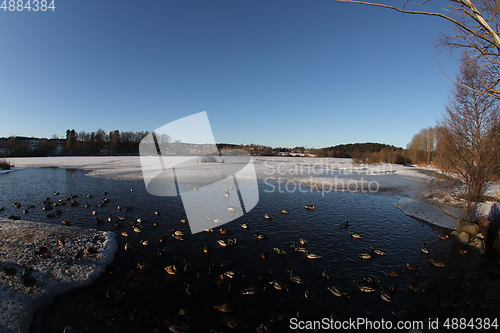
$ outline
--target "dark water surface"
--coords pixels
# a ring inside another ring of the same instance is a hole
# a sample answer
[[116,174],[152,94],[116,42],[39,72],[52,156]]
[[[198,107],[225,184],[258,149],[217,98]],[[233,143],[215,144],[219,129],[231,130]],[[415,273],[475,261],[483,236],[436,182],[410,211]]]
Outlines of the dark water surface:
[[[75,226],[116,231],[118,248],[114,261],[95,283],[57,297],[39,312],[35,331],[61,333],[67,324],[76,332],[167,332],[173,323],[184,323],[194,332],[254,331],[261,323],[271,332],[289,332],[289,318],[298,316],[299,320],[320,320],[327,316],[340,321],[365,317],[370,320],[420,320],[426,323],[429,318],[494,318],[499,316],[498,283],[491,275],[492,259],[471,249],[464,255],[458,253],[460,247],[453,239],[441,240],[437,236],[449,232],[407,216],[394,206],[396,199],[384,196],[347,193],[324,193],[307,189],[290,188],[282,193],[272,192],[270,185],[260,184],[260,202],[254,209],[239,219],[221,226],[232,231],[232,235],[222,235],[218,232],[190,235],[189,226],[180,222],[184,212],[180,197],[153,197],[146,192],[142,181],[117,181],[87,177],[83,171],[51,168],[21,170],[0,176],[0,207],[5,207],[0,217],[17,215],[26,220],[58,224],[67,219]],[[79,206],[60,206],[63,215],[50,219],[42,208],[43,199],[48,197],[54,202],[71,194],[77,194]],[[374,293],[362,293],[352,280],[376,275],[380,280]],[[307,259],[304,254],[292,251],[291,243],[299,244],[299,238],[308,239],[308,251],[323,256],[318,260]],[[392,293],[392,303],[385,303],[380,297],[381,286],[387,291],[396,280],[399,289]],[[388,253],[365,261],[359,258],[360,253],[371,253],[372,244]],[[277,290],[261,276],[274,272],[271,279],[281,281],[289,290]],[[336,286],[345,290],[350,297],[337,298],[327,290],[327,286]],[[217,246],[217,239],[237,238],[237,245],[225,248]],[[264,290],[256,295],[242,295],[241,291],[252,284]],[[220,275],[229,270],[241,273],[241,279],[220,279]],[[184,241],[177,241],[170,237],[173,227],[186,233]],[[142,217],[142,233],[134,233],[130,223]],[[220,312],[212,307],[228,302],[234,309],[230,312]],[[179,269],[178,275],[168,275],[163,267],[175,264]],[[289,269],[305,282],[299,285],[289,281]],[[422,266],[418,274],[405,268],[407,262]],[[435,267],[428,262],[430,258],[446,263],[446,267]],[[127,217],[122,227],[116,228],[117,214]],[[143,271],[137,268],[137,262],[148,262],[152,267]],[[402,269],[401,277],[391,278],[388,274],[395,269]],[[187,295],[186,290],[188,283],[198,289],[194,295]],[[255,232],[266,233],[267,239],[257,241],[254,237]],[[163,248],[172,248],[171,253],[161,257],[156,254]],[[181,271],[186,262],[194,268],[192,274]],[[321,273],[328,266],[331,279],[324,279]],[[274,253],[274,246],[286,251],[284,257]],[[360,240],[350,237],[350,230],[363,235]],[[25,214],[21,213],[29,203],[37,206]],[[423,241],[431,253],[423,254],[420,250]],[[316,211],[303,209],[305,204],[315,204]],[[104,196],[110,201],[101,208],[97,208]],[[117,205],[133,207],[132,211],[118,210]],[[265,261],[259,256],[266,250],[270,255]],[[218,267],[220,261],[231,261],[227,267]],[[93,210],[104,223],[96,224]],[[312,293],[311,299],[306,301],[305,292],[309,289]],[[151,246],[141,246],[140,240],[149,240]],[[132,251],[126,252],[123,245],[131,243]],[[348,230],[340,227],[347,219],[349,223]],[[21,202],[22,208],[13,208],[13,202]],[[273,220],[263,218],[263,214],[273,214]],[[422,293],[428,286],[435,286],[434,290]],[[241,229],[241,223],[249,224],[250,229]],[[166,242],[160,243],[160,237],[167,235]],[[282,209],[290,210],[290,214],[280,214]],[[205,246],[209,247],[209,254],[202,252]],[[128,233],[128,237],[121,236],[122,229]],[[107,222],[108,215],[113,217],[113,222]],[[91,208],[83,207],[87,201]]]

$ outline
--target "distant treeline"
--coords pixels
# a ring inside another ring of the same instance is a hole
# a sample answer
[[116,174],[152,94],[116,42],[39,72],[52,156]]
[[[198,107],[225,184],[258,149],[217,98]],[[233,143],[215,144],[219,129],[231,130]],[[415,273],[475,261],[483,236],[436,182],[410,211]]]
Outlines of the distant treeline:
[[117,130],[106,133],[104,130],[100,129],[95,132],[90,132],[81,131],[77,133],[74,129],[70,130],[66,130],[66,139],[61,139],[54,137],[50,139],[29,137],[18,137],[0,138],[0,156],[14,157],[35,156],[62,156],[66,155],[75,156],[98,155],[138,155],[140,141],[150,132],[121,132]]
[[363,143],[345,144],[324,148],[310,150],[319,157],[330,157],[347,158],[351,158],[359,155],[377,153],[384,149],[388,149],[394,151],[403,149],[390,145],[378,143],[366,142],[368,143]]
[[[0,156],[13,157],[36,156],[66,156],[109,155],[138,155],[140,142],[150,132],[121,132],[117,130],[107,133],[101,129],[94,132],[87,132],[83,131],[77,132],[73,129],[67,129],[65,139],[54,137],[50,139],[40,138],[18,137],[0,138]],[[274,148],[255,144],[244,145],[221,143],[217,144],[217,149],[243,149],[249,151],[252,155],[271,156],[283,155],[288,156],[302,156],[335,157],[353,158],[356,162],[373,163],[385,162],[390,163],[407,163],[406,153],[403,149],[391,145],[370,143],[363,143],[345,144],[318,149],[308,149],[304,147],[285,148],[281,147]]]

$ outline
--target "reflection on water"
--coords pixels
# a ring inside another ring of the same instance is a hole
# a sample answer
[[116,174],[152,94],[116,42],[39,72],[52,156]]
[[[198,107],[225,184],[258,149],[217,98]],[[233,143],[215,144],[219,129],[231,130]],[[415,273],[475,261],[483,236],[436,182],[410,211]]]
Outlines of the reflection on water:
[[[72,326],[76,332],[132,332],[169,331],[168,327],[174,323],[183,323],[196,332],[236,330],[253,331],[262,324],[276,332],[288,332],[288,318],[297,317],[302,320],[317,320],[330,316],[338,320],[363,317],[371,320],[426,319],[453,317],[493,317],[499,313],[498,284],[488,274],[492,261],[472,250],[464,255],[458,253],[459,246],[451,239],[444,241],[437,238],[439,234],[449,232],[410,218],[394,207],[395,199],[383,196],[346,193],[323,193],[307,189],[271,194],[265,184],[261,184],[259,204],[250,212],[221,227],[231,231],[231,235],[221,235],[215,223],[213,233],[190,234],[188,225],[180,222],[185,215],[180,197],[155,197],[148,194],[142,181],[117,181],[87,177],[81,170],[43,169],[29,169],[0,176],[0,207],[6,207],[0,216],[20,215],[28,220],[60,224],[62,220],[69,219],[73,225],[117,232],[119,246],[114,261],[100,278],[91,285],[57,297],[51,305],[45,307],[38,327],[43,332],[61,332],[66,325]],[[78,195],[79,206],[61,205],[62,216],[50,219],[42,208],[43,198],[50,197],[53,202],[71,194]],[[372,293],[364,293],[358,290],[353,280],[375,275],[381,282],[369,285],[377,289]],[[308,241],[307,250],[323,257],[318,260],[307,259],[303,253],[294,252],[290,246],[294,242],[298,247],[301,237]],[[380,286],[386,291],[397,281],[398,290],[392,293],[392,303],[386,303],[380,299]],[[327,290],[327,286],[336,286],[348,293],[349,297],[336,298]],[[224,248],[217,245],[217,239],[237,238],[237,245]],[[255,295],[242,295],[241,290],[252,285],[263,291]],[[173,228],[185,232],[184,242],[170,237]],[[142,233],[134,233],[130,223],[142,218]],[[175,264],[178,269],[177,275],[168,275],[163,267]],[[295,284],[289,280],[289,270],[303,280],[304,284]],[[370,251],[372,244],[386,252],[387,256],[377,256]],[[225,303],[232,305],[231,312],[222,312],[213,308]],[[229,270],[239,273],[237,279],[219,278]],[[269,280],[276,280],[286,285],[285,290],[276,290]],[[406,270],[406,262],[422,266],[418,272]],[[150,269],[143,271],[137,268],[137,262],[149,262]],[[436,267],[429,263],[430,258],[446,263],[446,267]],[[401,277],[389,278],[390,271],[402,269]],[[372,253],[373,259],[365,260],[358,258],[361,253]],[[126,218],[121,227],[116,226],[117,214]],[[266,233],[267,239],[255,240],[254,233]],[[172,248],[169,254],[157,256],[161,248]],[[21,212],[29,204],[36,205],[26,215]],[[194,272],[184,272],[182,268],[189,262]],[[360,234],[362,239],[350,238],[350,230]],[[305,204],[315,204],[315,211],[303,209]],[[329,267],[330,279],[325,279],[321,273]],[[282,256],[275,253],[274,246],[287,252]],[[431,254],[420,252],[423,241]],[[124,244],[131,243],[132,251],[124,251]],[[118,205],[134,208],[127,211],[117,209]],[[312,294],[311,300],[306,300],[305,293],[308,289]],[[149,240],[150,246],[141,246],[140,240]],[[13,207],[13,202],[22,202],[20,210]],[[97,207],[105,196],[110,202]],[[260,257],[264,250],[269,254],[265,261]],[[219,267],[222,261],[231,261],[226,267]],[[263,214],[273,214],[273,219],[265,219]],[[348,220],[349,229],[339,227]],[[106,222],[96,225],[96,217]],[[249,224],[249,229],[240,228],[243,223]],[[282,209],[288,210],[291,214],[281,214]],[[202,251],[205,247],[209,248],[208,255]],[[160,238],[166,235],[165,242],[160,243]],[[125,230],[129,237],[120,236]],[[106,221],[110,215],[113,222]]]

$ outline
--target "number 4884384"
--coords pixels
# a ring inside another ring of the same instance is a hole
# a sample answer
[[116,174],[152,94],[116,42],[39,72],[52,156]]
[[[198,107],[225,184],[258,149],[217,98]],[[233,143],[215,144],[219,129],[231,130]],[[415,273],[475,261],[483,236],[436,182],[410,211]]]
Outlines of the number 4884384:
[[29,11],[33,10],[34,11],[46,11],[49,9],[53,11],[55,10],[55,4],[53,0],[48,5],[48,1],[44,0],[38,1],[40,0],[28,0],[25,2],[22,0],[4,0],[0,8],[6,11],[21,11],[25,10]]

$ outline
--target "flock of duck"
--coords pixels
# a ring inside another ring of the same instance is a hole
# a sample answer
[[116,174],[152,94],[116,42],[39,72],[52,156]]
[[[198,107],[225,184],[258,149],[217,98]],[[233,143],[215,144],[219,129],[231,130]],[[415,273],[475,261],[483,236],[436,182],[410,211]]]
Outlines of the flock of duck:
[[[233,263],[224,257],[222,249],[238,246],[240,242],[230,229],[220,228],[206,229],[204,233],[219,236],[206,238],[210,244],[192,244],[193,248],[199,246],[200,255],[210,256],[213,251],[218,253],[217,261],[205,267],[195,267],[185,259],[179,258],[175,253],[176,242],[181,242],[187,239],[186,233],[177,229],[188,222],[185,217],[179,217],[178,222],[160,221],[161,211],[154,210],[155,219],[148,221],[134,214],[133,206],[116,205],[116,214],[110,214],[105,218],[101,218],[98,208],[110,207],[111,201],[104,191],[104,196],[95,203],[89,203],[94,196],[86,193],[84,206],[89,212],[89,219],[94,219],[97,226],[114,226],[121,238],[122,249],[127,253],[135,253],[149,247],[160,246],[156,256],[169,258],[169,264],[161,266],[165,276],[175,278],[172,282],[177,286],[181,286],[186,297],[195,297],[199,294],[203,294],[202,288],[212,285],[220,290],[226,290],[225,301],[211,305],[212,310],[223,314],[222,321],[225,326],[234,329],[240,328],[249,329],[245,324],[237,319],[243,307],[240,297],[244,295],[259,295],[260,299],[273,291],[278,293],[279,302],[278,310],[292,299],[291,293],[302,293],[301,297],[292,297],[297,302],[308,302],[314,299],[318,289],[289,268],[285,274],[271,270],[264,272],[255,279],[250,278],[253,274],[231,268]],[[393,295],[398,289],[398,279],[405,270],[414,272],[411,284],[408,288],[411,292],[427,293],[436,289],[437,285],[423,282],[419,273],[423,266],[407,262],[405,268],[392,269],[388,275],[393,283],[384,286],[379,277],[371,275],[352,279],[352,288],[342,288],[331,283],[331,272],[333,268],[326,265],[315,274],[325,281],[324,292],[340,299],[349,299],[354,292],[379,295],[380,301],[389,304],[393,301]],[[283,257],[300,254],[311,260],[321,260],[323,255],[309,251],[310,243],[306,238],[298,238],[287,248],[266,245],[269,235],[263,232],[253,231],[253,226],[243,222],[240,226],[243,231],[251,234],[255,242],[254,247],[261,248],[260,258],[265,262],[270,260],[272,256]],[[63,214],[61,206],[79,207],[78,195],[70,195],[53,201],[47,197],[42,201],[42,209],[47,212],[47,218],[52,219]],[[164,322],[172,332],[191,332],[190,321],[194,324],[195,318],[185,315],[187,310],[183,307],[175,316],[171,316]],[[281,323],[287,324],[290,318],[300,313],[280,313],[276,315],[263,319],[256,329],[257,332],[264,332]],[[141,237],[145,228],[156,228],[161,224],[172,224],[171,232],[154,240]],[[112,304],[120,304],[127,292],[124,288],[106,290],[106,297]],[[387,256],[391,254],[372,245],[369,252],[359,254],[360,262],[374,258]],[[135,270],[142,275],[154,270],[155,264],[146,259],[137,261]],[[346,229],[345,235],[355,241],[363,239],[362,235],[351,230],[353,226],[347,220],[345,223],[331,227]],[[407,319],[410,315],[407,309],[396,308],[391,312],[397,319]],[[429,258],[429,264],[439,268],[446,267],[445,263]],[[432,252],[423,243],[420,252],[430,257]],[[190,304],[180,295],[176,295],[180,305]],[[27,205],[22,213],[29,214],[29,209],[36,209],[35,205]],[[457,305],[445,300],[440,302],[443,307]],[[315,211],[316,205],[305,205],[303,209]],[[71,219],[65,219],[60,222],[65,225],[72,225]],[[24,205],[16,201],[14,208],[23,209]],[[264,214],[265,219],[273,220],[273,214]],[[289,210],[283,209],[280,213],[284,215],[292,214]],[[89,248],[84,250],[90,255],[96,254]],[[446,241],[448,236],[439,235],[440,240]],[[19,215],[12,215],[10,219],[20,219]],[[464,278],[473,280],[474,276],[469,275]],[[205,280],[207,275],[212,277],[209,282]],[[231,299],[231,295],[235,295],[236,302]],[[13,273],[5,271],[6,276]],[[459,253],[466,254],[466,249]],[[60,196],[55,191],[54,196]],[[305,261],[302,266],[307,267]]]

